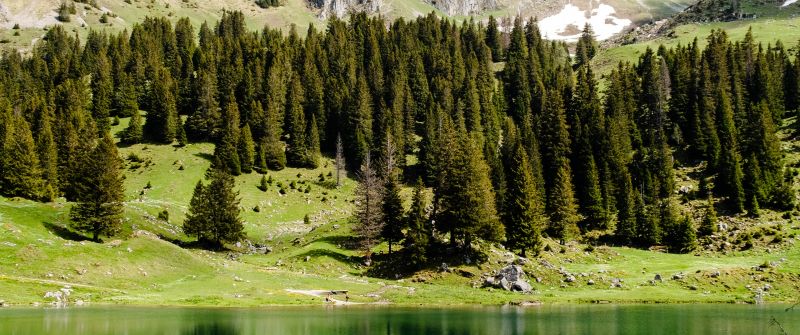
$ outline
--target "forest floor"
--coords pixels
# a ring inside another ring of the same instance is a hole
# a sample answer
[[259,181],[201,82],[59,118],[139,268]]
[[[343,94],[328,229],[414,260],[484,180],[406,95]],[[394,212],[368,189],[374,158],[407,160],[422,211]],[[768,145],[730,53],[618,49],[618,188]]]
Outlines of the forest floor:
[[[299,293],[348,289],[349,302],[408,305],[513,304],[532,302],[555,303],[590,303],[594,302],[639,303],[695,302],[714,303],[797,302],[800,296],[800,212],[783,215],[766,211],[759,220],[742,217],[720,217],[731,228],[708,242],[694,254],[678,255],[655,251],[571,243],[562,245],[550,239],[540,257],[524,261],[496,245],[477,246],[487,259],[479,264],[467,259],[450,259],[446,268],[439,263],[413,274],[384,270],[380,278],[368,276],[360,252],[352,247],[350,232],[355,182],[348,178],[339,189],[335,187],[332,162],[328,159],[316,170],[290,169],[269,173],[274,183],[264,192],[256,187],[262,175],[254,173],[237,177],[236,184],[241,196],[242,215],[249,241],[221,253],[196,249],[180,229],[193,188],[211,162],[212,144],[195,144],[184,147],[142,144],[119,149],[126,162],[126,205],[124,230],[120,236],[97,244],[67,228],[69,203],[62,201],[44,204],[18,199],[0,198],[0,300],[15,306],[46,305],[52,302],[45,293],[71,287],[70,302],[101,304],[229,306],[296,305],[325,304],[325,296]],[[534,290],[530,295],[481,287],[483,278],[512,262],[521,263]],[[791,165],[800,161],[795,142],[786,141],[784,147]],[[737,236],[746,233],[754,236],[754,247],[744,250]],[[691,167],[678,169],[679,184],[690,184]],[[704,201],[695,200],[684,203],[685,209],[696,216]],[[387,244],[376,247],[377,259],[388,252]],[[156,218],[163,209],[169,213],[168,221]],[[128,120],[124,118],[114,131],[123,130]],[[302,222],[306,213],[311,218],[309,225]],[[411,192],[407,188],[402,195],[408,200]],[[280,184],[288,191],[281,195]],[[664,280],[655,281],[656,273]]]

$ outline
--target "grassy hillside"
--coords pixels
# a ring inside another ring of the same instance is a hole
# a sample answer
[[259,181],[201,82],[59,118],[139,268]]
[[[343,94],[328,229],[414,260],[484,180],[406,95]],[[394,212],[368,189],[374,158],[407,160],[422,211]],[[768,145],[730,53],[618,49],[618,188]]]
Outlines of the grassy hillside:
[[648,47],[656,49],[661,45],[671,47],[690,44],[696,37],[702,48],[706,43],[705,39],[713,29],[724,29],[733,41],[743,39],[748,30],[752,28],[753,34],[756,40],[764,44],[773,44],[780,39],[787,48],[795,49],[800,41],[800,17],[791,18],[767,18],[729,22],[705,23],[699,23],[683,25],[674,28],[674,34],[658,38],[642,43],[620,46],[602,50],[593,61],[599,73],[608,73],[621,61],[629,61],[634,63]]
[[[524,267],[536,291],[529,295],[479,288],[482,276],[518,259],[498,246],[481,245],[488,258],[485,263],[451,266],[449,271],[440,271],[436,263],[424,271],[405,277],[387,273],[389,278],[367,278],[359,252],[351,248],[350,232],[354,181],[349,178],[339,190],[330,186],[331,161],[316,170],[292,169],[269,173],[275,183],[266,193],[256,188],[260,174],[237,177],[247,235],[251,242],[270,247],[268,254],[250,253],[245,245],[226,252],[210,252],[188,247],[180,228],[194,184],[203,177],[213,147],[208,144],[196,144],[181,148],[163,145],[137,145],[119,149],[126,160],[126,225],[122,236],[97,244],[66,228],[70,204],[61,201],[47,204],[0,197],[0,299],[11,305],[46,304],[44,294],[69,285],[73,290],[72,301],[158,305],[256,306],[270,304],[320,304],[323,298],[293,293],[286,290],[350,290],[351,301],[370,303],[421,304],[499,304],[524,301],[567,302],[617,301],[623,302],[753,302],[756,292],[768,284],[772,287],[762,297],[767,301],[796,301],[800,276],[800,248],[797,244],[800,231],[795,217],[786,221],[769,212],[758,223],[735,217],[731,223],[742,222],[731,234],[762,230],[753,249],[741,251],[735,246],[722,252],[704,252],[693,255],[677,255],[626,248],[596,247],[574,244],[560,245],[551,239],[541,258],[524,262]],[[294,181],[296,185],[311,186],[309,193],[290,189],[286,195],[279,194],[277,182],[287,185]],[[169,222],[155,218],[164,208],[169,212]],[[665,278],[663,283],[650,283],[656,273]],[[576,276],[576,282],[564,282],[566,272]],[[622,288],[610,288],[615,279],[622,280]],[[312,221],[306,226],[301,218],[310,213]],[[678,272],[686,275],[680,280],[669,279]],[[326,182],[319,182],[319,173],[326,177]],[[123,129],[127,119],[114,129]],[[383,244],[378,250],[387,251]]]

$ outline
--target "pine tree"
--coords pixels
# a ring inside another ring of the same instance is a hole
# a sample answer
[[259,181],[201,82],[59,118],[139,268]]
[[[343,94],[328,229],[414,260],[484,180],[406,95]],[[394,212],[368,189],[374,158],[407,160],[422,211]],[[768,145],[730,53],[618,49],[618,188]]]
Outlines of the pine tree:
[[722,89],[719,89],[717,95],[717,114],[721,123],[718,129],[721,146],[721,151],[718,167],[719,173],[715,184],[717,193],[721,195],[727,195],[734,210],[738,212],[744,211],[744,192],[742,186],[742,181],[743,175],[741,165],[741,159],[738,149],[736,130],[733,118],[733,114],[728,96]]
[[234,243],[245,237],[244,229],[240,215],[239,205],[240,201],[238,192],[234,190],[234,178],[224,170],[215,169],[209,171],[210,183],[204,186],[199,180],[195,188],[190,204],[189,211],[183,225],[184,232],[189,236],[197,238],[199,242],[214,248],[220,248],[226,243]]
[[54,138],[54,134],[51,125],[51,110],[48,108],[40,112],[38,121],[39,125],[36,134],[36,143],[38,156],[41,168],[43,181],[42,200],[53,202],[59,193],[58,160],[57,148]]
[[117,151],[114,141],[109,133],[105,132],[103,137],[92,152],[88,161],[81,169],[81,173],[85,176],[84,182],[77,186],[78,190],[77,202],[70,210],[71,226],[76,230],[92,234],[93,240],[98,241],[100,236],[112,237],[120,231],[123,222],[122,217],[124,193],[123,177],[120,172],[122,163]]
[[[497,241],[502,239],[505,233],[497,215],[494,192],[489,177],[488,166],[483,158],[482,151],[477,145],[476,141],[463,134],[454,138],[456,147],[441,148],[452,152],[452,156],[443,159],[443,164],[439,173],[443,176],[438,183],[436,193],[439,209],[437,221],[445,223],[444,230],[450,233],[451,243],[455,243],[458,238],[462,240],[464,250],[469,252],[473,238],[479,238],[488,241]],[[448,121],[444,127],[453,127]]]
[[143,128],[145,135],[151,140],[163,143],[170,143],[175,139],[178,123],[179,123],[176,106],[176,99],[174,95],[175,89],[175,85],[171,76],[167,69],[161,67],[157,72],[156,79],[152,81],[152,91],[151,102],[149,107],[148,116]]
[[237,148],[241,165],[241,171],[245,173],[250,173],[253,169],[255,152],[255,148],[251,133],[249,124],[246,124],[242,129]]
[[520,255],[525,257],[529,251],[536,256],[542,243],[540,233],[545,224],[544,209],[540,200],[542,196],[537,193],[536,183],[530,170],[528,156],[520,142],[512,143],[505,158],[507,171],[505,175],[507,179],[506,199],[502,217],[507,233],[507,247],[512,250],[520,250]]
[[403,237],[404,220],[403,216],[404,212],[398,179],[395,169],[397,168],[395,159],[396,151],[394,144],[391,140],[391,136],[387,136],[383,161],[383,170],[382,174],[384,178],[382,196],[382,209],[383,227],[381,233],[381,237],[388,242],[390,255],[392,252],[392,245],[401,241]]
[[354,231],[360,240],[361,247],[365,255],[367,265],[371,265],[372,249],[376,244],[383,227],[382,206],[382,200],[381,183],[379,178],[372,165],[369,152],[367,153],[361,165],[359,173],[359,183],[356,189],[356,197],[357,201],[356,216],[358,221],[354,229]]
[[414,268],[419,268],[427,262],[427,251],[430,240],[430,233],[427,228],[427,219],[425,211],[426,203],[424,185],[420,177],[418,180],[414,189],[412,204],[410,209],[406,217],[406,224],[407,230],[404,242],[404,248],[408,256],[407,263]]
[[550,164],[546,167],[547,203],[547,209],[550,219],[549,230],[552,236],[566,239],[576,236],[579,232],[576,224],[579,220],[572,182],[570,163],[568,156],[570,152],[570,140],[566,118],[560,94],[556,92],[549,92],[547,99],[548,103],[544,111],[545,123],[549,125],[543,135],[544,139],[543,155],[544,160]]
[[345,168],[346,164],[344,156],[344,148],[342,140],[340,134],[337,134],[336,147],[335,159],[336,183],[337,187],[342,187],[342,174],[346,174]]
[[702,220],[699,228],[697,232],[700,236],[709,236],[717,232],[717,215],[716,211],[714,207],[714,203],[713,198],[709,196],[707,202],[706,211]]
[[113,81],[111,77],[111,68],[107,57],[101,53],[97,59],[96,68],[92,76],[92,113],[98,129],[101,133],[109,130],[109,117],[111,114],[110,110],[112,105],[112,98],[114,93]]
[[113,105],[116,110],[116,115],[123,117],[128,117],[139,111],[139,107],[135,89],[129,75],[123,71],[118,74],[118,83],[114,97]]
[[666,244],[669,251],[675,253],[688,253],[692,251],[697,247],[696,232],[693,222],[689,217],[684,216],[671,222],[664,224],[664,243]]
[[287,123],[286,123],[288,138],[286,156],[288,165],[296,167],[305,167],[308,162],[308,153],[306,133],[307,128],[303,106],[303,92],[299,77],[295,75],[288,90],[286,102]]
[[223,131],[222,136],[216,145],[214,150],[215,164],[220,164],[214,168],[224,170],[235,176],[240,175],[242,171],[241,167],[241,163],[237,149],[240,135],[238,126],[239,122],[239,112],[238,107],[234,101],[227,106],[223,119],[225,124]]
[[581,36],[578,41],[576,47],[575,58],[575,62],[577,66],[579,66],[590,63],[591,59],[596,55],[597,51],[597,43],[594,36],[594,32],[590,24],[586,23],[583,29]]
[[0,177],[0,188],[4,196],[17,197],[22,197],[30,199],[40,199],[43,183],[40,164],[30,126],[18,109],[3,117],[5,125],[2,129],[2,152],[0,166],[2,173]]
[[177,131],[177,135],[176,135],[179,147],[184,147],[188,144],[188,140],[187,135],[185,130],[185,126],[181,120],[179,118],[179,122]]
[[142,118],[140,113],[138,110],[133,112],[131,119],[130,119],[128,127],[122,132],[121,137],[122,142],[129,144],[134,144],[139,143],[142,139],[143,135]]
[[311,122],[309,123],[307,141],[308,142],[306,146],[308,150],[306,162],[306,167],[314,169],[319,167],[319,160],[321,155],[319,130],[316,119],[316,116],[312,115]]
[[501,42],[501,37],[499,29],[497,23],[496,19],[490,15],[488,23],[485,37],[486,41],[486,45],[490,48],[493,62],[499,62],[503,57]]

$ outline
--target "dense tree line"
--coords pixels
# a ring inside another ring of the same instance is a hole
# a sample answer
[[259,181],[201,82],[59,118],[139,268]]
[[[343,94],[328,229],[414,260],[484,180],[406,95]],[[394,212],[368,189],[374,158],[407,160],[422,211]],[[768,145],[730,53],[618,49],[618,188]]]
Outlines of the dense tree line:
[[[542,39],[535,20],[516,19],[503,30],[492,17],[486,26],[471,20],[460,25],[433,15],[391,22],[354,13],[347,22],[332,18],[323,32],[311,26],[302,38],[294,28],[285,33],[268,27],[258,32],[247,31],[242,12],[227,12],[215,27],[205,23],[196,31],[187,19],[147,18],[129,31],[114,35],[91,31],[84,44],[56,25],[33,50],[30,58],[9,52],[0,60],[1,189],[4,195],[46,200],[59,196],[81,202],[81,168],[94,150],[109,130],[109,117],[131,117],[130,126],[119,135],[123,143],[207,141],[215,142],[214,169],[234,175],[286,167],[317,168],[322,152],[337,156],[337,172],[346,159],[349,169],[370,177],[369,188],[360,190],[359,197],[370,197],[369,214],[362,211],[371,242],[378,236],[413,253],[423,263],[427,244],[444,240],[468,250],[474,240],[501,241],[522,254],[537,254],[543,234],[562,240],[576,239],[593,230],[612,232],[613,243],[643,247],[664,244],[674,251],[690,251],[696,226],[677,206],[675,167],[700,166],[700,198],[715,199],[733,212],[757,215],[760,208],[789,209],[795,199],[784,171],[776,130],[785,118],[798,114],[800,59],[792,59],[782,44],[758,46],[750,34],[742,41],[731,42],[723,31],[713,31],[704,50],[697,42],[671,49],[647,50],[636,64],[621,63],[606,76],[603,93],[590,63],[598,48],[587,26],[572,58],[567,44]],[[410,213],[403,213],[396,194],[403,180],[420,179]],[[427,200],[423,187],[433,188],[433,196]],[[414,165],[405,159],[416,155]]]

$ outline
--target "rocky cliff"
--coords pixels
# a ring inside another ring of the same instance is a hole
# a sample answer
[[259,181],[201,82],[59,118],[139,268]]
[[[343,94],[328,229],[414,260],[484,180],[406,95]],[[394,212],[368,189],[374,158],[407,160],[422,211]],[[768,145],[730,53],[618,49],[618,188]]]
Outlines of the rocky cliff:
[[425,0],[434,6],[445,13],[450,16],[459,15],[467,15],[479,13],[488,10],[496,9],[498,5],[496,0]]
[[369,13],[376,13],[380,11],[382,0],[310,0],[310,4],[315,8],[319,10],[318,16],[322,19],[326,19],[332,17],[344,17],[351,11],[365,11]]

